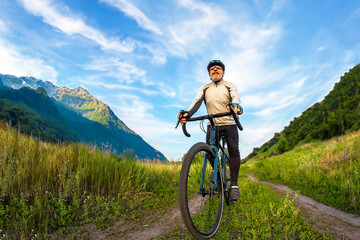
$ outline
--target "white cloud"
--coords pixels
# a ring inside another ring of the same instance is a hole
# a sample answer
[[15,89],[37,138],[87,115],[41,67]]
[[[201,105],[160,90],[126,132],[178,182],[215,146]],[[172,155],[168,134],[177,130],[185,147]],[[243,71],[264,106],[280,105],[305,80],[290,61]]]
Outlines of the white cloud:
[[180,7],[186,8],[190,11],[187,16],[178,16],[177,22],[169,24],[166,28],[166,38],[163,43],[171,55],[185,57],[189,54],[194,54],[202,49],[201,46],[205,46],[205,43],[211,42],[212,36],[222,37],[217,35],[221,30],[215,31],[214,29],[224,24],[227,20],[227,14],[220,7],[215,5],[192,0],[180,0],[178,2]]
[[43,18],[43,21],[56,28],[68,35],[79,34],[95,42],[101,46],[105,50],[109,50],[121,52],[129,52],[133,51],[136,43],[132,40],[126,40],[120,41],[117,39],[108,39],[98,30],[92,27],[87,25],[81,18],[75,16],[70,12],[66,6],[56,6],[49,0],[21,0],[25,9],[32,14]]
[[[244,103],[243,105],[252,110],[250,114],[266,118],[271,119],[279,115],[279,111],[287,107],[291,106],[295,104],[300,104],[306,98],[307,94],[306,89],[301,88],[309,77],[305,76],[297,80],[292,81],[290,80],[288,84],[279,84],[280,87],[274,90],[268,89],[261,91],[254,92],[249,95],[244,95],[242,98]],[[263,109],[259,111],[256,109]]]
[[279,111],[294,104],[297,104],[301,102],[304,98],[295,98],[291,99],[288,99],[288,101],[283,101],[287,99],[281,99],[281,103],[274,104],[274,106],[266,108],[258,112],[255,112],[254,115],[265,118],[274,118],[277,116],[281,115],[281,111],[280,113]]
[[319,52],[323,51],[327,48],[324,46],[319,46],[316,51]]
[[[116,114],[126,125],[137,133],[153,146],[155,148],[159,150],[169,157],[172,158],[179,149],[175,147],[169,147],[170,143],[178,142],[174,136],[182,134],[179,129],[175,129],[175,123],[170,123],[159,119],[151,113],[155,107],[148,102],[143,100],[139,97],[135,95],[127,94],[121,94],[116,97],[116,104],[110,104],[112,109]],[[163,148],[159,146],[165,146],[167,145],[169,146]]]
[[285,122],[276,121],[278,122],[270,121],[261,121],[254,124],[244,126],[244,131],[239,133],[239,143],[240,151],[242,158],[246,157],[247,155],[251,153],[254,147],[259,147],[273,137],[275,132],[281,131],[284,126]]
[[100,72],[103,77],[111,77],[117,79],[118,82],[126,82],[128,85],[136,81],[140,81],[147,85],[152,85],[152,83],[146,80],[146,71],[140,69],[134,65],[120,60],[119,58],[113,57],[108,58],[100,58],[93,60],[90,64],[83,65],[84,69],[88,70],[92,70]]
[[360,8],[357,8],[355,11],[350,14],[349,15],[349,19],[353,18],[354,19],[360,19]]
[[[277,50],[276,45],[279,39],[284,35],[284,31],[280,23],[273,23],[269,22],[265,23],[250,23],[250,21],[244,20],[240,22],[236,21],[227,21],[223,24],[223,28],[221,32],[222,39],[226,39],[226,42],[230,44],[229,46],[221,46],[221,51],[213,55],[223,60],[226,66],[226,70],[225,79],[232,82],[238,87],[239,93],[246,93],[261,86],[263,88],[281,80],[286,75],[289,70],[288,67],[279,68],[268,65],[268,61]],[[221,39],[216,42],[221,43]]]
[[155,65],[162,65],[166,63],[167,57],[165,50],[163,47],[156,44],[156,46],[151,45],[149,44],[145,44],[141,42],[136,43],[138,44],[139,48],[143,48],[148,50],[152,55],[152,59],[151,62]]
[[297,90],[301,88],[303,86],[304,86],[305,81],[309,79],[309,76],[304,76],[306,77],[303,77],[297,81],[292,82],[285,86],[285,89],[290,89],[288,88],[292,89]]
[[268,13],[267,17],[269,18],[275,13],[281,9],[286,5],[287,1],[288,0],[274,0],[272,3],[272,8],[270,12]]
[[164,95],[170,97],[174,97],[176,96],[176,92],[173,90],[175,89],[173,89],[162,82],[158,82],[157,86],[158,85],[160,89],[160,90],[163,94]]
[[119,89],[122,90],[139,92],[148,95],[154,95],[159,94],[159,92],[154,90],[150,90],[146,88],[142,88],[123,84],[110,83],[105,81],[106,80],[102,80],[104,77],[104,75],[90,75],[92,76],[88,76],[84,79],[78,79],[74,80],[74,81],[82,83],[88,86],[94,86],[111,90]]
[[[155,84],[154,82],[147,80],[146,76],[147,72],[143,70],[130,63],[124,62],[117,58],[113,57],[109,58],[101,58],[93,60],[92,62],[86,65],[83,65],[84,69],[87,70],[96,71],[96,73],[89,76],[84,79],[79,80],[80,82],[85,83],[89,85],[98,86],[104,87],[108,89],[114,89],[131,90],[143,93],[147,95],[152,95],[161,94],[162,96],[173,97],[177,94],[176,93],[173,88],[169,87],[166,83],[159,81]],[[115,78],[119,84],[112,82]]]
[[229,24],[226,28],[230,37],[230,42],[232,46],[242,48],[240,49],[258,48],[262,47],[263,48],[271,48],[272,44],[278,40],[282,36],[283,32],[281,25],[277,23],[260,23],[260,25],[248,24],[245,21],[242,25],[234,24]]
[[[117,96],[117,100],[118,104],[117,104],[116,108],[120,110],[121,114],[121,119],[122,119],[126,122],[133,123],[134,121],[138,122],[152,116],[152,115],[147,112],[152,109],[153,109],[153,106],[149,102],[141,101],[140,97],[136,95],[126,94],[122,94]],[[133,125],[137,125],[139,124],[135,124]]]
[[278,11],[284,7],[287,1],[288,0],[274,0],[273,3],[272,7],[272,11]]
[[8,29],[5,23],[0,19],[0,32],[7,32],[8,30]]
[[157,34],[162,35],[163,35],[162,31],[160,29],[157,25],[156,23],[151,20],[140,10],[132,4],[128,2],[125,0],[100,0],[100,2],[104,2],[110,5],[115,7],[130,17],[135,19],[139,26],[147,30],[149,30]]
[[263,143],[270,139],[267,139],[269,135],[274,134],[274,129],[275,129],[279,126],[275,125],[268,125],[266,126],[261,126],[257,128],[252,128],[244,129],[244,130],[241,134],[245,136],[246,136],[246,142],[244,142],[244,144],[252,146],[255,146],[261,142]]
[[55,69],[51,66],[45,63],[42,59],[31,57],[21,53],[21,51],[14,46],[10,44],[5,43],[1,38],[0,40],[0,73],[9,74],[17,76],[32,76],[43,80],[50,81],[56,84],[57,80],[57,76],[58,74]]
[[272,92],[268,93],[264,92],[256,94],[257,95],[244,96],[245,101],[245,106],[250,109],[256,108],[261,110],[257,112],[252,112],[251,114],[259,116],[266,118],[267,117],[271,118],[278,114],[278,111],[292,105],[292,104],[299,103],[304,100],[304,95],[294,93],[290,89],[290,92],[285,93],[284,91]]
[[270,87],[274,87],[277,82],[281,82],[288,77],[289,71],[292,71],[286,65],[281,68],[274,67],[268,64],[266,64],[273,53],[266,50],[260,47],[254,47],[249,49],[236,51],[231,53],[231,52],[222,55],[222,59],[226,66],[226,71],[224,79],[234,83],[237,87],[240,95],[266,88]]
[[[268,61],[277,51],[276,45],[283,36],[284,32],[283,26],[278,22],[254,22],[249,19],[241,18],[238,16],[233,16],[221,9],[221,4],[215,8],[208,5],[199,7],[195,1],[187,0],[180,3],[193,11],[196,10],[203,14],[201,20],[193,19],[188,26],[196,26],[196,29],[204,29],[205,33],[197,34],[197,32],[189,30],[180,25],[180,31],[176,28],[178,34],[196,38],[196,41],[206,42],[209,35],[214,32],[218,33],[211,40],[215,45],[220,44],[217,48],[219,52],[216,52],[212,49],[207,49],[213,58],[219,58],[224,61],[226,68],[225,80],[232,82],[236,85],[239,91],[240,95],[255,91],[259,92],[259,88],[263,89],[270,86],[274,87],[275,83],[280,82],[288,75],[291,69],[287,66],[280,68],[268,65]],[[197,73],[194,79],[207,79],[206,75],[202,71]],[[186,38],[182,37],[179,38],[183,44],[191,42]],[[202,20],[215,25],[201,25]],[[200,44],[195,44],[199,51],[203,51]],[[185,29],[191,34],[179,34]],[[219,21],[214,21],[206,17],[220,19]],[[224,38],[227,45],[222,45]],[[221,27],[217,28],[217,24],[221,24]],[[206,37],[202,39],[201,35]],[[195,45],[192,41],[190,44]]]

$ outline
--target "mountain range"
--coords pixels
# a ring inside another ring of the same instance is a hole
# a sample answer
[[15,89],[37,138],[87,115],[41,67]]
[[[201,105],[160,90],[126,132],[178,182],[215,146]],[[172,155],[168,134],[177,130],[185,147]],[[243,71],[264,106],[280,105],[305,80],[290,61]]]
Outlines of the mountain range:
[[61,88],[48,81],[44,81],[31,77],[18,77],[10,75],[0,74],[0,120],[10,121],[13,126],[20,128],[22,132],[36,136],[42,139],[54,142],[65,141],[78,141],[92,145],[96,145],[99,149],[108,151],[120,155],[124,153],[131,153],[138,159],[143,159],[167,161],[164,155],[155,149],[146,142],[115,115],[109,106],[93,97],[86,89],[79,87],[75,89],[70,89],[66,87]]

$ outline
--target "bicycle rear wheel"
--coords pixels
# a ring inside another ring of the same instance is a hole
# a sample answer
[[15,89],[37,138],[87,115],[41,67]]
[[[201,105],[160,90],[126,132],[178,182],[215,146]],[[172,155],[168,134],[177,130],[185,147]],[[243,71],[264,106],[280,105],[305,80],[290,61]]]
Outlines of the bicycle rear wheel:
[[[197,143],[191,148],[186,155],[182,166],[179,183],[179,202],[181,214],[186,227],[193,236],[198,239],[207,239],[213,236],[216,232],[220,224],[223,210],[223,186],[222,179],[219,173],[220,169],[217,174],[217,186],[215,186],[210,176],[213,169],[212,163],[216,155],[207,143]],[[203,170],[204,168],[203,186],[200,190]],[[204,158],[206,162],[204,166]]]

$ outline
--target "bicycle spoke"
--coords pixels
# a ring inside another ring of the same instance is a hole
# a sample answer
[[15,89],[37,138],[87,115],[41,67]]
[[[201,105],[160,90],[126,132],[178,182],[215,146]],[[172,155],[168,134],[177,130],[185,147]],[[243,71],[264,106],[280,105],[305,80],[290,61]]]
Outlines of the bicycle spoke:
[[[217,175],[218,187],[215,189],[213,180],[210,176],[213,169],[210,162],[214,160],[209,158],[214,158],[214,155],[210,147],[204,143],[192,149],[190,149],[184,161],[185,167],[185,171],[182,170],[182,176],[186,173],[187,177],[181,176],[182,179],[179,185],[179,193],[180,207],[182,211],[182,215],[185,223],[190,232],[203,238],[208,238],[214,234],[219,226],[221,219],[223,207],[223,189],[220,174]],[[201,187],[201,181],[203,181],[203,185]],[[204,165],[204,158],[206,164]]]

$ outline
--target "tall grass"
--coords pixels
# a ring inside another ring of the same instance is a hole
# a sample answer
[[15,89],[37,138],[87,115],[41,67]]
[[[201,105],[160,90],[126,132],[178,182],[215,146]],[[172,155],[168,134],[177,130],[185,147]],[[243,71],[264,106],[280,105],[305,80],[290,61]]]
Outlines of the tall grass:
[[261,156],[250,161],[245,166],[249,166],[248,170],[259,175],[264,180],[279,182],[290,186],[301,191],[304,194],[311,196],[320,201],[346,211],[352,212],[360,215],[360,131],[344,136],[335,138],[331,140],[322,142],[315,142],[300,146],[291,151],[278,156],[262,159]]
[[122,215],[127,214],[130,210],[139,208],[139,204],[145,201],[149,204],[161,205],[162,201],[170,201],[175,198],[177,181],[179,173],[177,165],[157,164],[155,168],[151,164],[140,163],[131,159],[127,159],[80,144],[53,144],[42,142],[34,138],[22,135],[6,124],[0,124],[0,229],[7,239],[28,239],[37,232],[37,236],[44,236],[49,232],[73,224],[95,220],[101,226],[108,217],[114,220]]

